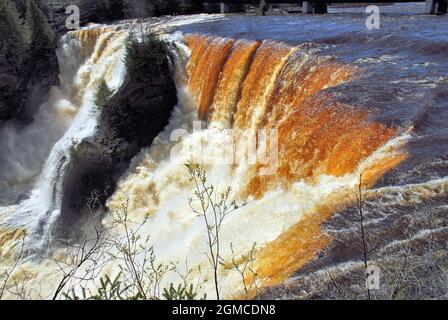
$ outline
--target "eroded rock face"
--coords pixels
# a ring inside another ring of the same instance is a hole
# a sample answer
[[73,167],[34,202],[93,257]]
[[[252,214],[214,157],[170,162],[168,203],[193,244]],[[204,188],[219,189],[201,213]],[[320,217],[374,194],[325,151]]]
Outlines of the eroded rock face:
[[87,208],[87,203],[93,192],[100,195],[98,205],[104,204],[107,198],[114,192],[116,183],[121,175],[127,168],[131,159],[144,147],[150,145],[154,139],[167,125],[173,108],[177,102],[176,88],[170,73],[167,56],[161,61],[154,61],[150,58],[147,63],[157,63],[160,67],[157,72],[150,74],[140,74],[126,80],[122,86],[103,108],[96,133],[90,140],[84,141],[76,148],[75,155],[69,170],[64,178],[64,194],[62,202],[62,219],[59,225],[66,226],[78,222]]

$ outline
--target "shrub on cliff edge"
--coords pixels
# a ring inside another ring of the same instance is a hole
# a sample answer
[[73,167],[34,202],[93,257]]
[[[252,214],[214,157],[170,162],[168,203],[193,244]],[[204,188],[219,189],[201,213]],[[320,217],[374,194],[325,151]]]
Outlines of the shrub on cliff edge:
[[98,88],[95,97],[94,103],[100,108],[107,104],[108,100],[109,100],[113,93],[113,92],[108,86],[105,80],[102,80],[98,86]]
[[170,117],[163,107],[175,106],[176,100],[176,93],[173,81],[170,76],[168,62],[168,50],[165,43],[156,35],[148,31],[142,31],[141,37],[137,37],[135,33],[130,33],[125,43],[126,50],[124,62],[128,73],[128,79],[125,84],[113,98],[109,100],[106,107],[102,110],[103,123],[112,130],[110,131],[139,148],[151,141],[147,126],[158,127],[153,122],[159,120],[161,126]]
[[132,77],[138,74],[145,74],[160,73],[163,63],[166,59],[168,52],[165,44],[157,35],[152,32],[143,30],[140,40],[135,33],[131,32],[126,40],[125,45],[126,50],[125,59],[125,64],[130,77]]

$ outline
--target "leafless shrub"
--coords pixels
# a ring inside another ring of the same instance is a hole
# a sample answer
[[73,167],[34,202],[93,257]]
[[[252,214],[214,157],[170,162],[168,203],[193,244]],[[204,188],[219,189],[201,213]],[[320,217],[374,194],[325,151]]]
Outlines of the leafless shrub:
[[213,269],[215,290],[217,300],[220,300],[220,294],[218,273],[218,269],[220,265],[221,257],[221,250],[220,235],[222,224],[226,217],[238,209],[243,205],[238,205],[235,200],[231,201],[232,188],[228,187],[224,192],[219,193],[213,185],[208,184],[207,179],[206,172],[200,165],[186,164],[190,177],[190,181],[194,183],[195,190],[193,197],[189,198],[188,202],[192,211],[204,219],[208,241],[207,239],[208,250],[207,257]]
[[253,244],[251,248],[247,254],[243,254],[238,257],[234,251],[233,245],[234,244],[230,243],[230,247],[232,255],[230,261],[221,260],[221,264],[223,265],[225,269],[234,271],[238,273],[241,279],[243,287],[242,295],[246,300],[252,298],[256,295],[258,290],[257,277],[258,276],[254,266],[256,251],[256,243]]

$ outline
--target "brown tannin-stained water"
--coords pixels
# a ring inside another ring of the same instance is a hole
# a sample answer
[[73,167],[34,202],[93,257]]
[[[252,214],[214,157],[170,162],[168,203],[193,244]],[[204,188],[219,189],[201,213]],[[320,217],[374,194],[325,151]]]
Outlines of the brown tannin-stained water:
[[[447,231],[448,141],[448,21],[446,16],[426,16],[415,13],[423,10],[420,4],[384,7],[380,29],[370,31],[365,28],[365,16],[360,9],[338,9],[327,15],[273,16],[254,17],[233,16],[177,26],[178,33],[171,33],[163,38],[172,43],[174,60],[173,76],[176,80],[179,102],[166,129],[134,159],[107,204],[110,219],[127,203],[129,218],[135,223],[147,221],[137,232],[154,247],[158,261],[164,263],[188,261],[189,267],[200,267],[189,276],[202,281],[198,292],[214,297],[212,271],[206,256],[207,243],[203,222],[190,208],[188,201],[195,191],[184,164],[201,157],[209,181],[219,190],[228,186],[233,188],[232,199],[248,203],[228,217],[222,225],[222,258],[229,260],[233,254],[245,255],[255,242],[257,251],[254,264],[259,288],[279,285],[294,275],[356,260],[356,252],[336,246],[334,240],[339,234],[351,235],[344,223],[344,213],[354,209],[359,178],[362,173],[368,210],[367,221],[380,235],[382,230],[394,241],[404,236],[388,229],[405,217],[421,217],[423,211],[435,211],[440,217],[440,239],[445,239]],[[101,37],[96,29],[75,33],[77,50],[110,77],[109,82],[119,82],[108,69],[121,68],[116,46],[123,42],[122,31]],[[275,160],[275,170],[258,156],[253,164],[245,160],[249,153],[244,135],[234,134],[238,132],[276,132],[264,140],[258,136],[255,144]],[[242,284],[237,274],[220,267],[219,272],[222,294],[226,298],[239,297]],[[44,266],[28,262],[24,269],[35,273],[36,284],[49,272]],[[39,204],[28,199],[6,208],[5,212]],[[113,275],[120,271],[118,264],[111,261],[106,264],[105,273]],[[277,141],[278,158],[268,152],[272,141]],[[169,138],[173,130],[183,129],[181,140]],[[174,274],[167,277],[164,284],[179,281]],[[427,227],[423,224],[413,231],[416,235],[425,231]],[[401,8],[409,9],[411,13],[403,14]],[[46,168],[57,165],[47,161]],[[199,130],[194,121],[201,121]],[[106,49],[114,44],[111,53]],[[92,91],[89,85],[82,90]],[[330,253],[322,259],[323,252]]]

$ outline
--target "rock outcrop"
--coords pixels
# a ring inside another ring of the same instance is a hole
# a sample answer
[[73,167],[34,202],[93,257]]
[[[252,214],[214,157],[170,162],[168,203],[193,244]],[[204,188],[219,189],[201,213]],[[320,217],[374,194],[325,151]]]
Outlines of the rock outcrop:
[[173,108],[177,102],[177,94],[175,85],[170,73],[168,57],[165,55],[159,58],[147,57],[145,63],[159,66],[154,72],[150,73],[145,72],[145,66],[141,67],[142,72],[129,77],[122,86],[103,107],[96,134],[91,139],[81,142],[76,148],[70,169],[64,178],[64,194],[62,204],[62,226],[72,225],[72,222],[78,222],[87,208],[87,204],[93,193],[99,195],[99,205],[103,204],[114,191],[117,181],[129,165],[130,160],[144,147],[150,145],[154,139],[167,125]]

